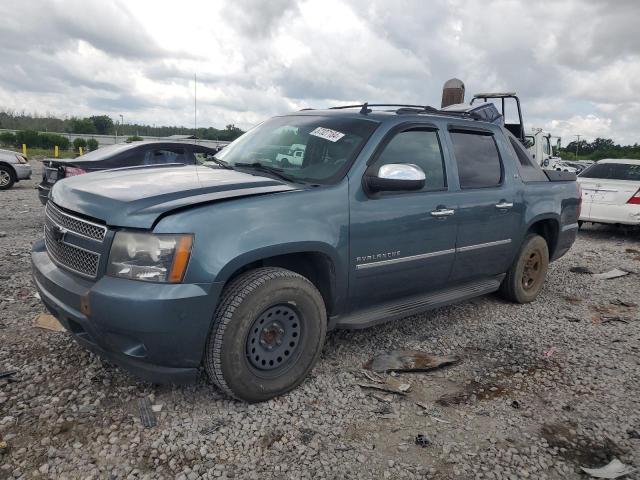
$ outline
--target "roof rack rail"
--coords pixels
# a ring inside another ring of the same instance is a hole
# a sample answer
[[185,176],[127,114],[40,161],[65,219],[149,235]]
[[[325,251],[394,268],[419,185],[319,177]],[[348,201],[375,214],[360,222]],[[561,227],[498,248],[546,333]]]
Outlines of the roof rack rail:
[[440,109],[426,105],[404,104],[370,104],[366,102],[362,104],[358,104],[339,106],[329,107],[329,109],[334,109],[338,110],[342,109],[361,108],[360,113],[365,115],[373,111],[368,107],[398,107],[394,112],[398,114],[433,114],[453,117],[466,118],[479,121],[489,121],[496,120],[490,118],[475,111],[463,110],[458,110]]
[[363,104],[359,104],[329,107],[329,109],[340,109],[361,108],[360,113],[365,114],[372,112],[369,107],[397,107],[414,108],[418,108],[422,109],[427,108],[423,105],[399,104],[369,104],[367,101]]

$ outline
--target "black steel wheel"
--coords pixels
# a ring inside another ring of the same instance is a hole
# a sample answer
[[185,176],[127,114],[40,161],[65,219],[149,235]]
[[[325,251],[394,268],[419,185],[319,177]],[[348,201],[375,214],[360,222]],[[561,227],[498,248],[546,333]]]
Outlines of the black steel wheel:
[[525,239],[518,254],[503,281],[500,289],[503,296],[512,301],[518,303],[527,303],[533,301],[539,294],[545,281],[549,262],[549,255],[548,246],[544,238],[536,234],[529,234]]
[[299,385],[312,369],[320,355],[324,341],[327,323],[325,306],[321,294],[308,279],[292,271],[274,267],[265,267],[243,273],[236,278],[224,289],[215,314],[211,333],[206,346],[204,365],[210,379],[226,393],[238,399],[250,402],[264,401],[287,392]]

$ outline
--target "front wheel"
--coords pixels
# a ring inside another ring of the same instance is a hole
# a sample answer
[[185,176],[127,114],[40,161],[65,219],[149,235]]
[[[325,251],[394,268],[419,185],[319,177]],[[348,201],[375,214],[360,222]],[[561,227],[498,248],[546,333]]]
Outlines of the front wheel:
[[549,262],[549,256],[548,245],[544,238],[536,234],[528,234],[522,245],[519,253],[507,273],[505,278],[502,283],[500,290],[503,296],[509,300],[518,303],[528,303],[534,300],[540,292],[545,281]]
[[260,402],[288,392],[300,384],[312,369],[320,356],[326,333],[326,311],[322,296],[313,284],[306,278],[294,272],[280,268],[266,267],[245,272],[236,278],[224,289],[215,316],[211,333],[207,343],[204,364],[209,378],[228,395],[249,402]]
[[9,167],[0,164],[0,190],[6,190],[11,188],[15,182],[14,173]]

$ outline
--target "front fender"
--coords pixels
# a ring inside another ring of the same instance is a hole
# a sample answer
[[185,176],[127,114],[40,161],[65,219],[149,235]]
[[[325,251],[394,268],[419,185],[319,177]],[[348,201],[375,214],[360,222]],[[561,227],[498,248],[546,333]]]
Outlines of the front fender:
[[194,283],[207,282],[226,282],[234,272],[246,265],[268,257],[299,252],[315,252],[324,254],[332,261],[335,269],[336,289],[346,289],[347,280],[349,220],[347,192],[349,187],[345,181],[337,185],[235,199],[208,205],[199,206],[176,212],[161,219],[153,231],[159,233],[194,233],[195,238],[185,281]]

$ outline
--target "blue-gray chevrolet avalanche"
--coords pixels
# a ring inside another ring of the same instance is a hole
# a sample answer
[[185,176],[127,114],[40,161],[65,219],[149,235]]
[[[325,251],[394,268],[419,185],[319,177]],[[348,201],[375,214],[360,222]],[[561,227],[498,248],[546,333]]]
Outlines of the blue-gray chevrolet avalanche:
[[232,397],[252,402],[265,400],[293,389],[306,377],[320,356],[327,329],[362,328],[498,290],[509,300],[521,303],[534,301],[543,286],[549,263],[565,254],[576,238],[581,198],[575,179],[543,172],[507,128],[469,114],[407,108],[378,110],[365,107],[359,109],[310,110],[272,118],[239,138],[216,156],[212,164],[197,166],[134,167],[87,174],[55,183],[46,208],[44,239],[33,244],[33,278],[44,304],[82,345],[141,377],[156,383],[193,381],[203,369],[211,381]]

